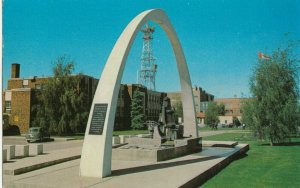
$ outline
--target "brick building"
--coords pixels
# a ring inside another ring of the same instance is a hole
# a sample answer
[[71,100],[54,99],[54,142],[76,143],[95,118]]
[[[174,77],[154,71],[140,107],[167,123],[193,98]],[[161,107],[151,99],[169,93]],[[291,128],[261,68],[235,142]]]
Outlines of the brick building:
[[[202,110],[204,102],[206,104],[209,102],[214,100],[214,95],[208,93],[200,87],[196,86],[193,89],[192,87],[193,91],[194,101],[196,114],[198,123],[204,123],[204,117],[203,112],[206,112]],[[181,92],[168,92],[167,95],[170,99],[171,101],[171,105],[174,106],[177,102],[181,101]]]
[[240,121],[241,120],[242,112],[242,107],[243,103],[249,100],[249,98],[218,98],[220,99],[215,99],[215,102],[220,105],[220,104],[224,104],[225,108],[225,115],[219,117],[220,123],[223,124],[227,125],[233,123],[233,117],[237,117]]
[[[7,90],[3,91],[2,96],[2,101],[4,105],[2,107],[3,115],[8,118],[8,123],[12,125],[17,125],[19,128],[22,135],[27,132],[33,120],[33,117],[31,111],[32,107],[35,103],[36,99],[36,91],[42,89],[44,84],[50,79],[50,77],[40,78],[35,76],[28,78],[20,78],[20,64],[12,64],[11,79],[8,80],[8,85]],[[130,109],[133,93],[137,90],[141,91],[144,96],[144,111],[147,120],[158,120],[161,108],[162,101],[166,93],[164,93],[148,90],[144,86],[136,84],[129,85],[121,84],[120,91],[118,97],[117,107],[115,121],[115,130],[123,130],[130,129],[131,122]],[[86,93],[88,105],[91,106],[98,81],[99,80],[83,74],[79,87]],[[75,75],[70,77],[77,76]],[[6,123],[6,119],[4,118]]]
[[131,104],[134,92],[138,90],[143,94],[144,101],[143,99],[143,101],[144,113],[147,121],[148,120],[158,121],[162,103],[163,99],[166,95],[166,93],[149,90],[148,91],[146,87],[139,84],[122,84],[120,88],[120,91],[118,96],[118,100],[115,120],[115,124],[114,129],[117,130],[126,130],[130,129],[131,123],[131,119],[130,115],[131,109]]
[[[12,64],[11,79],[8,80],[7,90],[3,91],[2,96],[3,108],[2,106],[3,115],[8,117],[8,123],[12,125],[18,125],[21,135],[27,132],[33,119],[31,111],[34,104],[36,100],[36,91],[42,89],[44,84],[49,81],[50,77],[40,78],[36,76],[28,78],[20,78],[20,64]],[[89,105],[91,105],[95,91],[97,86],[98,80],[87,75],[83,75],[79,86],[86,94],[86,99]],[[70,75],[71,79],[76,76],[77,75],[71,76]]]
[[225,116],[233,116],[237,117],[242,115],[242,109],[241,109],[243,102],[245,102],[249,100],[248,98],[221,98],[213,100],[218,104],[224,104],[225,106]]

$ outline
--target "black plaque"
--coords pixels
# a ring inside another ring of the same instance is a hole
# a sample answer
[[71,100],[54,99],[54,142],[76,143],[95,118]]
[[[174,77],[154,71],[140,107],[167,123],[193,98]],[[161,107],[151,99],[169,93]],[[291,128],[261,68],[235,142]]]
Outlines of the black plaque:
[[95,104],[94,106],[91,123],[90,124],[89,134],[92,135],[102,135],[104,126],[107,109],[108,104],[107,103],[104,103],[100,104]]

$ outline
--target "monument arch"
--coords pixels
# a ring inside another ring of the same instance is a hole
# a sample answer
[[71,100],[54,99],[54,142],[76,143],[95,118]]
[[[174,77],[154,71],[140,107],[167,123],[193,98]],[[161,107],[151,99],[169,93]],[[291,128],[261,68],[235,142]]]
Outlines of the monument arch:
[[103,178],[111,174],[112,141],[114,121],[117,103],[118,95],[126,61],[134,40],[141,27],[149,20],[153,21],[160,25],[166,33],[171,43],[175,56],[180,80],[184,119],[184,132],[185,136],[198,137],[198,133],[196,125],[196,120],[194,102],[189,72],[183,51],[174,29],[164,11],[160,9],[152,9],[143,12],[136,16],[127,26],[123,31],[112,50],[101,75],[94,97],[86,129],[80,164],[80,176],[97,177]]

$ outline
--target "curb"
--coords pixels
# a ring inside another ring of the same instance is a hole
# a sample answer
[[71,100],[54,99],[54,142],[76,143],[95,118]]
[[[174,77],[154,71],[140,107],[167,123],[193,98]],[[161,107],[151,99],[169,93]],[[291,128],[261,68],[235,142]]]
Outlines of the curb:
[[7,170],[3,169],[3,174],[8,175],[17,175],[25,173],[36,170],[46,167],[54,165],[65,162],[72,160],[73,160],[77,159],[81,157],[81,155],[76,155],[74,156],[69,157],[53,160],[54,161],[49,161],[24,167],[16,169],[11,169]]
[[[247,144],[241,144],[240,147],[241,147],[239,151],[237,151],[232,154],[227,158],[221,161],[220,163],[216,164],[209,169],[207,170],[203,173],[193,178],[189,181],[183,185],[179,187],[181,188],[200,187],[201,186],[208,180],[213,177],[219,172],[227,166],[232,162],[240,157],[240,155],[245,154],[249,149],[249,145]],[[200,184],[198,183],[201,182]]]

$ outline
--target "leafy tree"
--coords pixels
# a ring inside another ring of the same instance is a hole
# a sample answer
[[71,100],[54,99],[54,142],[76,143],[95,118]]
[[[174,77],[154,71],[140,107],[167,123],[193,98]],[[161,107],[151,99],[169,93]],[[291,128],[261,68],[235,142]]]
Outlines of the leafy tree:
[[241,123],[237,117],[233,117],[233,124],[236,128],[237,127],[241,125]]
[[250,79],[250,90],[253,96],[253,100],[249,100],[243,107],[243,122],[252,129],[258,138],[269,140],[271,146],[275,143],[285,142],[287,137],[291,134],[296,132],[298,126],[300,121],[299,98],[298,88],[297,86],[299,65],[296,64],[300,61],[293,55],[294,44],[290,43],[287,47],[274,51],[270,59],[260,60],[254,70],[253,74]]
[[219,121],[219,107],[216,103],[212,102],[209,102],[208,105],[207,109],[205,113],[205,120],[204,120],[206,125],[207,125],[213,129],[217,129],[217,125]]
[[222,103],[218,105],[218,114],[223,116],[224,114],[225,116],[225,105]]
[[131,128],[135,130],[140,130],[145,128],[145,124],[144,126],[145,120],[144,106],[143,99],[144,101],[144,96],[142,92],[138,90],[135,90],[133,94],[131,106]]
[[55,65],[53,69],[54,76],[45,83],[40,91],[36,91],[37,93],[36,103],[33,107],[34,121],[31,123],[35,126],[39,126],[43,127],[48,130],[52,133],[59,135],[71,134],[78,132],[84,132],[88,116],[89,110],[88,104],[87,104],[85,92],[81,89],[80,85],[82,78],[82,74],[76,75],[71,75],[74,68],[74,62],[70,60],[67,57],[63,56],[56,59],[54,63]]

